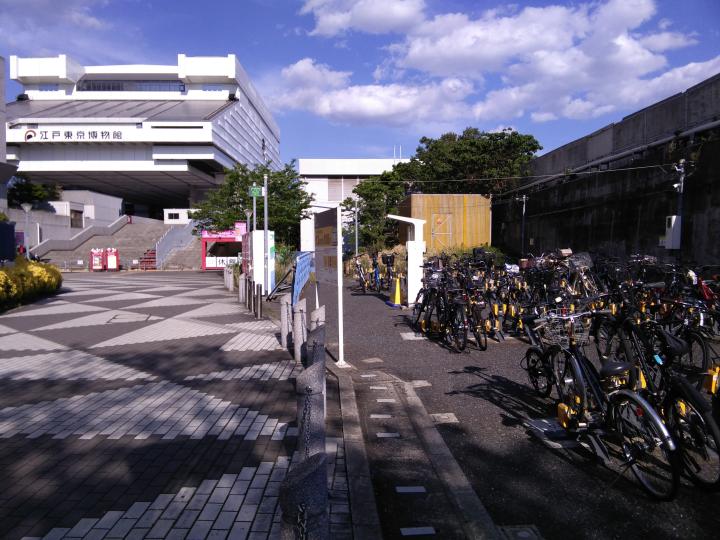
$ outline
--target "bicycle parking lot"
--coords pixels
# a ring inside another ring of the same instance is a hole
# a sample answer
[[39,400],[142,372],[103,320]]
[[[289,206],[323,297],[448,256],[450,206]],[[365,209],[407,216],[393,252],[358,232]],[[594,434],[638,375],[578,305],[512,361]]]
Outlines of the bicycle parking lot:
[[[673,502],[659,503],[648,498],[629,472],[619,476],[617,470],[604,468],[589,451],[573,444],[543,441],[531,427],[534,420],[557,417],[556,401],[536,396],[520,363],[529,344],[513,337],[501,342],[490,340],[487,351],[473,350],[470,346],[462,353],[454,352],[416,334],[410,326],[410,312],[388,309],[384,296],[359,292],[350,280],[345,288],[345,339],[346,357],[362,374],[391,375],[408,382],[415,381],[416,390],[428,412],[436,418],[437,428],[494,521],[501,526],[532,525],[545,538],[643,538],[712,537],[720,522],[714,509],[720,501],[719,495],[698,491],[684,478],[677,498]],[[369,406],[384,393],[377,389],[372,395],[359,395],[360,406]],[[403,434],[402,424],[391,430],[390,425],[385,429]]]

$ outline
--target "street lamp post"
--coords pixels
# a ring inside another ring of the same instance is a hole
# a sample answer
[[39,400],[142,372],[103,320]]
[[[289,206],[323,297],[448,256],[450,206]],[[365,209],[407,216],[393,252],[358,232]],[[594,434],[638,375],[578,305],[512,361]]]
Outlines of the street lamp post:
[[527,195],[523,195],[515,198],[516,201],[522,202],[522,208],[521,231],[521,246],[520,253],[521,259],[524,255],[525,251],[525,244],[524,240],[525,236],[525,226],[526,204],[529,197]]
[[25,223],[24,240],[25,255],[27,260],[30,260],[29,243],[29,217],[32,207],[32,203],[22,203],[21,206],[25,213],[26,217]]
[[[268,295],[270,291],[269,273],[269,241],[268,218],[269,209],[268,208],[268,175],[266,170],[263,176],[264,216],[264,284],[265,294]],[[264,165],[267,169],[268,165],[265,140],[263,138],[262,143]]]
[[250,233],[250,218],[253,214],[253,211],[249,209],[245,209],[246,221],[246,225],[247,233]]
[[[256,226],[256,214],[257,216],[256,207],[256,198],[257,197],[253,196],[253,207],[252,211],[253,221],[253,226],[252,230],[255,231],[257,227]],[[256,182],[253,182],[253,188],[256,188],[257,186]]]
[[358,207],[357,198],[355,201],[355,210],[354,214],[355,228],[355,255],[357,258],[359,251],[359,247],[358,224]]

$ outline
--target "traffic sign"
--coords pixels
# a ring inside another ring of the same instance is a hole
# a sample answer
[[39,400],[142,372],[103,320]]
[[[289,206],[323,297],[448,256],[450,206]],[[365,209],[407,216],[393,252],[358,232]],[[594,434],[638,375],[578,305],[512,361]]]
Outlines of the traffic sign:
[[254,198],[261,197],[262,195],[262,186],[251,186],[249,192],[250,196]]

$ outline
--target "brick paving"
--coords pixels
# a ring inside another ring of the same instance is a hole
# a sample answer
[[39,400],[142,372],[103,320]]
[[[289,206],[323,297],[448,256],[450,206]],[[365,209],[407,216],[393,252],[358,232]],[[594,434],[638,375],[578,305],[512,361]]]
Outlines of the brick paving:
[[[279,536],[278,489],[293,459],[297,436],[294,379],[297,369],[287,353],[280,348],[273,323],[253,320],[222,287],[219,276],[186,273],[67,275],[62,294],[0,316],[0,538],[273,538]],[[330,384],[328,435],[330,506],[334,538],[351,538],[342,432],[335,387]]]

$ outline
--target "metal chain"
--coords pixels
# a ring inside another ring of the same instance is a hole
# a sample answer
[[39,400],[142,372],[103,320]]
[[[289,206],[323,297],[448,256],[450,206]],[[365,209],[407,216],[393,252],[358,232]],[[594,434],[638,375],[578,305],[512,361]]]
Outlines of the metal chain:
[[312,416],[312,412],[310,404],[310,397],[312,393],[312,388],[308,385],[305,390],[306,393],[303,408],[302,418],[302,422],[305,433],[304,432],[305,452],[305,458],[309,458],[310,431],[309,426]]
[[298,505],[298,510],[295,529],[296,535],[297,540],[307,540],[307,517],[306,506],[303,502]]

